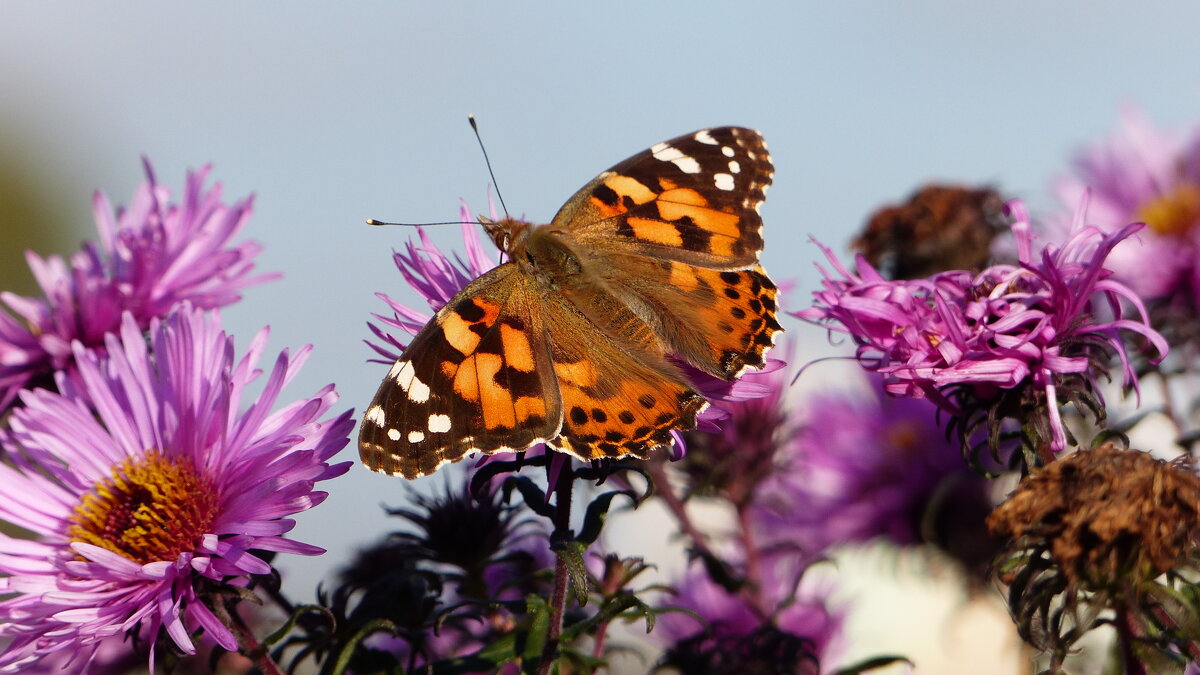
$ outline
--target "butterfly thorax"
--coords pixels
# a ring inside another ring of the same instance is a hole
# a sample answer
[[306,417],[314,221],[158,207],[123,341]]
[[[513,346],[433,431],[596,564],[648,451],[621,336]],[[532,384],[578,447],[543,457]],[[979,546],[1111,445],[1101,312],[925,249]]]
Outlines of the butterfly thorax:
[[525,221],[509,218],[491,222],[481,217],[485,228],[493,241],[524,274],[537,280],[544,290],[550,291],[567,290],[578,286],[583,280],[584,270],[579,257],[563,239],[548,225],[537,226]]

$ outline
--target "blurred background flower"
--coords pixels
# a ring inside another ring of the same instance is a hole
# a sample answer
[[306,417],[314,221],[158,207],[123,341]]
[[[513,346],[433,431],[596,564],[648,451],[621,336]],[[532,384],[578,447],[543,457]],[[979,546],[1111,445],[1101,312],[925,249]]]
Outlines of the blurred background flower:
[[827,553],[831,548],[883,539],[897,546],[936,545],[977,575],[982,575],[997,548],[983,524],[992,506],[992,482],[969,468],[959,444],[947,438],[946,428],[938,422],[938,409],[926,400],[886,395],[879,378],[871,375],[859,388],[841,392],[815,392],[794,401],[794,433],[782,442],[777,465],[757,491],[755,519],[762,541],[798,547],[813,557]]
[[157,184],[149,161],[143,162],[148,180],[139,187],[130,204],[115,213],[105,193],[97,191],[93,199],[98,238],[68,259],[27,252],[28,264],[42,292],[42,297],[24,297],[0,289],[0,412],[9,405],[22,387],[52,386],[55,371],[72,372],[72,341],[103,351],[106,335],[116,331],[126,311],[144,330],[153,318],[162,317],[182,301],[202,309],[220,308],[237,301],[243,288],[277,277],[277,273],[250,277],[260,247],[254,242],[233,243],[247,222],[251,209],[249,198],[229,207],[222,202],[220,185],[205,190],[208,168],[189,173],[179,204],[170,201],[170,190]]

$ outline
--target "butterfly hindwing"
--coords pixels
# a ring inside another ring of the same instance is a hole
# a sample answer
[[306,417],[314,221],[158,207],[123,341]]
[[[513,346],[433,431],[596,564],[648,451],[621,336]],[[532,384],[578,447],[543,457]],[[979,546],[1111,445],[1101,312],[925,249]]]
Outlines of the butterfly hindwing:
[[511,265],[501,265],[474,281],[444,306],[414,339],[393,366],[367,410],[360,428],[359,448],[362,461],[373,470],[413,478],[431,473],[444,463],[456,461],[468,453],[519,450],[556,435],[561,423],[561,406],[550,360],[543,315],[531,282]]
[[672,444],[670,433],[673,429],[689,429],[695,426],[696,415],[708,405],[703,396],[683,378],[678,369],[667,362],[659,349],[645,345],[640,348],[600,327],[563,296],[555,296],[546,300],[547,322],[555,327],[550,336],[553,364],[563,408],[563,425],[560,436],[550,444],[583,459],[613,458],[631,454],[645,458],[656,446]]
[[581,188],[556,215],[551,225],[584,251],[601,255],[608,251],[637,253],[714,269],[737,269],[753,266],[762,247],[762,220],[758,211],[773,176],[773,164],[759,132],[734,126],[702,130],[660,143],[617,164]]
[[679,355],[697,368],[722,379],[729,380],[741,375],[747,367],[761,368],[778,332],[783,330],[777,319],[777,288],[760,266],[743,270],[715,270],[673,261],[656,260],[639,256],[621,255],[612,257],[612,265],[621,272],[606,279],[606,286],[630,307],[670,307],[672,311],[656,314],[657,334],[668,352]]

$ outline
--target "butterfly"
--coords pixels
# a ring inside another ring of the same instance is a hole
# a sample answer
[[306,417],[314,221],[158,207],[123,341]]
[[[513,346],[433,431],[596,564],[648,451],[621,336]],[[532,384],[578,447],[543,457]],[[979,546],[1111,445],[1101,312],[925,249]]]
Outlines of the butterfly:
[[509,218],[479,221],[507,260],[469,283],[415,336],[381,384],[360,425],[359,448],[362,462],[372,470],[413,479],[472,453],[519,451],[541,442],[585,460],[634,456],[645,459],[655,447],[673,445],[672,431],[692,428],[708,401],[680,370],[679,361],[723,380],[733,380],[749,368],[760,368],[781,327],[776,318],[776,288],[757,261],[763,244],[759,211],[774,170],[761,134],[748,128],[725,127],[702,130],[652,146],[604,171],[577,191],[546,226]]

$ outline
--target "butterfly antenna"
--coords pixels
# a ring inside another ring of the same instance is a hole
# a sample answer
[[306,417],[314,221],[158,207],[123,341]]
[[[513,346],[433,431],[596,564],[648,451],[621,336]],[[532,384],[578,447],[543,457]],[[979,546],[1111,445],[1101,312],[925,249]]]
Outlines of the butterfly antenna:
[[476,137],[484,157],[487,168],[494,187],[495,186],[497,197],[505,214],[506,218],[510,216],[500,191],[487,153],[479,132],[476,120],[473,114],[468,114],[469,123]]
[[[418,227],[440,225],[451,225],[464,224],[462,220],[435,222],[413,223],[387,222],[371,218],[366,220],[367,225],[380,226],[393,226]],[[483,224],[476,221],[464,221],[476,224]]]

